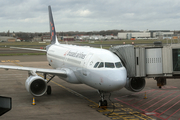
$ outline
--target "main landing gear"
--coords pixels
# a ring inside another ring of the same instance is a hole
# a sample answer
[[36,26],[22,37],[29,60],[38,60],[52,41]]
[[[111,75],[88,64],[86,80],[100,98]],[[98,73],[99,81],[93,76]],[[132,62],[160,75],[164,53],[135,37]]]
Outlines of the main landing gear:
[[[51,95],[52,90],[50,85],[47,86],[47,92],[46,90],[47,95]],[[52,76],[50,76],[50,79],[46,82],[48,83],[56,76],[54,75]],[[47,75],[48,74],[44,73],[44,79],[48,80],[46,79],[47,77]]]
[[49,84],[47,87],[47,92],[46,90],[47,95],[51,95],[51,86]]
[[104,100],[104,93],[102,91],[98,91],[100,95],[101,99],[100,101],[99,99],[99,106],[97,107],[105,109],[107,108],[107,100]]

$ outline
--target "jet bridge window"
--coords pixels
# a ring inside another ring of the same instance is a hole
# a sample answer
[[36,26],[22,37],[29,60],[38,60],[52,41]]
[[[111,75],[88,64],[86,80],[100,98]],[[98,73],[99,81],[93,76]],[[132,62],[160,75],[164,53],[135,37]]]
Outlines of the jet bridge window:
[[172,50],[173,54],[173,71],[180,71],[180,49],[174,49]]
[[105,62],[105,67],[108,68],[115,68],[114,63]]

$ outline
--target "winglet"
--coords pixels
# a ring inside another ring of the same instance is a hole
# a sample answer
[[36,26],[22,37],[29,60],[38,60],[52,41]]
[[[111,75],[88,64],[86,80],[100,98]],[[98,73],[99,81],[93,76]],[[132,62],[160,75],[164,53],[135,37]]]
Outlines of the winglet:
[[51,44],[59,44],[56,34],[55,27],[52,14],[51,6],[48,6],[49,14],[49,18],[50,28],[51,40]]

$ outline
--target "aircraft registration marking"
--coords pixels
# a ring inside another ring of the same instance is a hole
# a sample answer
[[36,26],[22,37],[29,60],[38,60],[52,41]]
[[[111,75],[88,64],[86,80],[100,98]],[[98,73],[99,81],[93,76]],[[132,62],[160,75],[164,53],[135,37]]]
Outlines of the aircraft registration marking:
[[20,62],[20,60],[1,60],[2,63],[9,63],[7,62],[15,63]]

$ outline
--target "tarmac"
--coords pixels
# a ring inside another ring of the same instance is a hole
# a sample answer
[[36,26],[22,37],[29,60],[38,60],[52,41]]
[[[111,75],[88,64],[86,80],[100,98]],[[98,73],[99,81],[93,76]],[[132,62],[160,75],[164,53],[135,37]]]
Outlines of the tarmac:
[[[111,94],[107,94],[106,98],[108,102],[108,106],[107,109],[98,108],[98,101],[101,100],[97,90],[83,84],[71,84],[64,81],[56,77],[48,84],[52,86],[52,95],[44,95],[40,97],[35,97],[35,104],[37,105],[32,105],[33,99],[32,95],[26,91],[25,84],[28,75],[27,71],[8,70],[0,69],[0,96],[6,96],[12,98],[12,109],[8,112],[0,117],[1,120],[31,120],[36,119],[41,120],[55,120],[59,119],[64,120],[85,120],[109,120],[113,119],[122,120],[180,120],[180,79],[171,79],[167,80],[167,85],[162,87],[162,89],[159,89],[156,84],[156,81],[150,78],[146,80],[146,85],[144,89],[140,92],[136,92],[136,93],[129,91],[124,88]],[[46,60],[46,55],[40,55],[38,56],[1,56],[0,63],[2,65],[11,65],[32,67],[41,68],[51,68]]]

